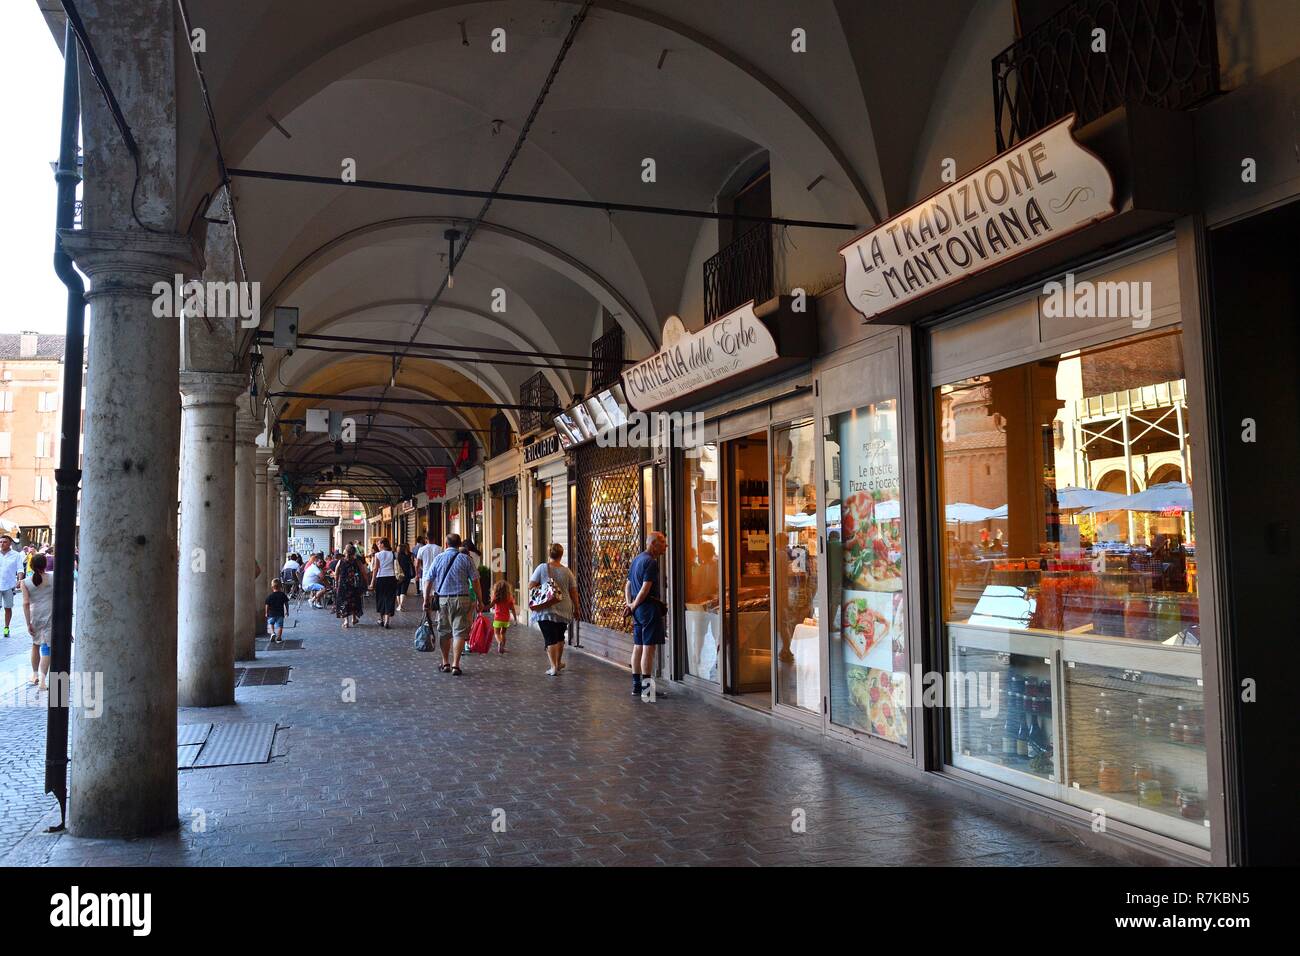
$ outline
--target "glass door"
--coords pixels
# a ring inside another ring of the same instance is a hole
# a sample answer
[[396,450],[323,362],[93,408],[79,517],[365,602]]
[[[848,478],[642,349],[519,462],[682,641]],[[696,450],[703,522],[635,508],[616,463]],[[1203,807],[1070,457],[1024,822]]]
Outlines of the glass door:
[[768,474],[768,445],[766,432],[759,432],[726,443],[728,471],[727,525],[724,534],[728,555],[728,573],[724,581],[725,632],[729,663],[729,691],[738,694],[762,694],[770,704],[772,674],[770,500]]
[[822,557],[818,546],[815,423],[810,419],[773,428],[772,457],[773,520],[776,533],[772,544],[775,671],[775,702],[820,714],[822,703],[818,592]]
[[685,450],[682,457],[681,482],[682,521],[681,532],[683,536],[685,673],[714,684],[718,684],[722,629],[721,590],[722,566],[721,562],[720,447],[711,443]]

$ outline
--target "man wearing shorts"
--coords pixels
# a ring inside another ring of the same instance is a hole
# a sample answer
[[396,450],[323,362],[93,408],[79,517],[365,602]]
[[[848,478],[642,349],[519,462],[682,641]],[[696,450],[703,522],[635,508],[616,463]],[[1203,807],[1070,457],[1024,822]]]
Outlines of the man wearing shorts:
[[314,609],[323,607],[321,601],[325,587],[323,579],[324,569],[324,554],[313,555],[310,562],[303,571],[302,587],[309,596],[309,603]]
[[461,537],[453,532],[447,536],[445,548],[432,563],[425,593],[425,605],[428,609],[434,595],[438,598],[439,605],[435,627],[443,660],[440,669],[455,676],[461,676],[460,660],[477,608],[469,595],[470,582],[478,577],[477,566],[468,554],[461,551]]
[[23,568],[24,562],[23,555],[13,548],[13,538],[5,534],[0,536],[0,601],[4,609],[4,618],[3,637],[10,636],[10,626],[13,610],[14,596],[19,584],[19,573]]
[[661,598],[659,558],[667,552],[667,539],[663,532],[654,531],[648,537],[646,549],[631,562],[625,587],[625,601],[634,622],[633,638],[634,648],[631,660],[634,696],[640,696],[643,680],[652,677],[656,648],[666,642],[666,625],[665,605]]

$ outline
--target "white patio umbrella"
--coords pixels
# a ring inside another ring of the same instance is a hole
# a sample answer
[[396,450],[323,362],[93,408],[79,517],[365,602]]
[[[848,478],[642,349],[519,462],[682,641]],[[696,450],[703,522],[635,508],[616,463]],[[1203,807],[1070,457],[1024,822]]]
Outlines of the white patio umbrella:
[[956,502],[945,506],[945,515],[947,523],[975,523],[988,520],[994,516],[994,510],[963,502]]
[[1117,500],[1106,505],[1092,507],[1084,509],[1083,513],[1091,514],[1103,511],[1122,510],[1137,512],[1191,511],[1193,506],[1190,486],[1183,482],[1167,482],[1154,485],[1141,492],[1121,497]]
[[1085,509],[1104,510],[1112,510],[1116,507],[1115,503],[1123,499],[1124,495],[1076,486],[1064,486],[1057,489],[1056,494],[1059,508],[1063,511],[1080,511]]

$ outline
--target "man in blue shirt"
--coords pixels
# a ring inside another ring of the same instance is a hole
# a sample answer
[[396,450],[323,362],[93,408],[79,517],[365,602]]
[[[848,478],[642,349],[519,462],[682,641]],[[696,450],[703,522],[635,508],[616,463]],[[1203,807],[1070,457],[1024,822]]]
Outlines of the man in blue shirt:
[[652,676],[656,647],[665,643],[666,631],[666,606],[662,599],[659,558],[667,552],[667,539],[663,532],[654,531],[648,536],[646,549],[631,562],[625,587],[625,601],[634,621],[633,639],[634,648],[631,660],[634,696],[640,696],[643,679]]
[[435,593],[438,599],[438,609],[434,629],[439,641],[442,658],[441,671],[461,676],[460,660],[477,609],[469,594],[470,582],[478,577],[477,566],[468,553],[461,550],[461,537],[453,532],[446,539],[446,547],[433,561],[426,585],[425,596],[425,609],[429,609]]

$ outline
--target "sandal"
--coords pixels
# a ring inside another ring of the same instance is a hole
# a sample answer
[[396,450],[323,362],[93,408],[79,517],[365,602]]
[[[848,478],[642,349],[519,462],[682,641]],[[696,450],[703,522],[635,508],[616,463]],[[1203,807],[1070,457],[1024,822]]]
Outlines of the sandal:
[[462,669],[458,666],[456,666],[451,669],[451,673],[455,676],[462,676]]
[[439,665],[439,671],[445,673],[450,673],[451,669],[450,665],[444,663]]

